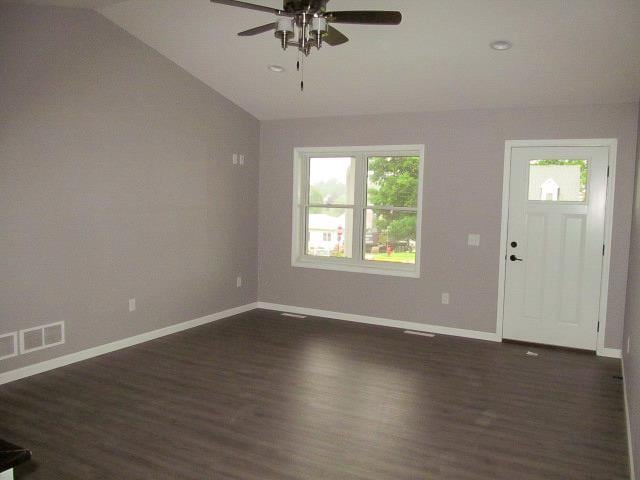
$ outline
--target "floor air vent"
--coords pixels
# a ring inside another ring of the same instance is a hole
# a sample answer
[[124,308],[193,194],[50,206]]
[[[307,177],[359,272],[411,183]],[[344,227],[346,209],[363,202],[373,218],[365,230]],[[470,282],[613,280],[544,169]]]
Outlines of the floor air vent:
[[285,313],[287,312],[280,314],[283,316],[295,318],[301,318],[299,319],[308,318],[304,315],[297,314],[291,313]]
[[0,360],[12,357],[18,355],[18,332],[13,332],[5,334],[0,334]]
[[429,337],[435,337],[435,334],[427,332],[415,331],[409,330],[405,330],[404,333],[406,334],[422,336]]
[[51,347],[65,343],[64,326],[64,322],[58,322],[19,331],[20,333],[20,352],[25,353]]

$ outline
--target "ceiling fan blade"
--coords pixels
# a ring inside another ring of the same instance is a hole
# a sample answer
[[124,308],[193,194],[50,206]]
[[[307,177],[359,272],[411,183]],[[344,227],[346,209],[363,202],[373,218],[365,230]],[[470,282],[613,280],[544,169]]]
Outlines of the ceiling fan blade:
[[251,36],[267,32],[276,28],[276,24],[274,23],[270,23],[264,25],[243,31],[238,33],[238,36]]
[[348,37],[347,37],[339,31],[333,27],[329,25],[327,34],[323,36],[323,41],[329,45],[334,46],[340,45],[345,43],[349,41]]
[[237,0],[209,0],[213,3],[217,3],[226,5],[231,6],[243,8],[270,13],[277,15],[286,16],[292,16],[291,14],[282,10],[270,7],[259,5]]
[[402,14],[397,11],[338,11],[336,12],[326,12],[325,17],[331,22],[339,23],[362,24],[399,25],[402,20]]

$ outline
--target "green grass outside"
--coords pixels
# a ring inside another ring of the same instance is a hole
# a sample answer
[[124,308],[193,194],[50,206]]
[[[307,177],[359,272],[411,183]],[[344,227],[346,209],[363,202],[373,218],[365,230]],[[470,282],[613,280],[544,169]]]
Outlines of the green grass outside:
[[367,259],[375,261],[387,262],[404,263],[415,264],[415,260],[416,256],[415,252],[392,252],[390,256],[385,253],[374,254],[373,256],[367,253]]

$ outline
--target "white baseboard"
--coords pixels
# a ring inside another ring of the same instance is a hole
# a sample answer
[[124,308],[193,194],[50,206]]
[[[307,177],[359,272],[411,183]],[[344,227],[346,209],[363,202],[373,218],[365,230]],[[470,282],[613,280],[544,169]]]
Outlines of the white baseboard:
[[235,315],[256,309],[257,302],[232,308],[196,319],[183,322],[102,345],[27,366],[6,372],[0,374],[0,385],[4,384],[91,358],[152,340],[168,335],[189,329]]
[[[324,317],[353,322],[384,326],[409,330],[462,337],[497,342],[502,342],[502,337],[496,333],[471,330],[375,317],[287,305],[275,304],[267,302],[254,302],[196,319],[184,322],[84,350],[6,372],[0,374],[0,385],[4,384],[91,358],[192,328],[258,308],[312,316]],[[621,349],[604,348],[598,351],[598,355],[615,358],[621,358]]]
[[627,395],[627,391],[626,378],[624,366],[624,360],[622,360],[623,393],[624,397],[625,417],[626,421],[626,425],[628,444],[629,461],[630,469],[630,480],[636,480],[634,464],[634,455],[632,441],[632,436],[629,413],[629,405]]
[[621,349],[609,348],[603,347],[605,348],[598,349],[597,351],[597,355],[600,356],[620,359],[622,358],[622,354]]
[[13,468],[10,469],[1,473],[0,474],[0,480],[12,480],[14,479],[13,472]]
[[491,332],[485,332],[412,322],[360,315],[293,306],[276,304],[258,301],[257,307],[262,309],[280,311],[312,316],[316,316],[361,323],[391,327],[408,330],[463,337],[497,342],[501,342],[501,337],[495,333]]

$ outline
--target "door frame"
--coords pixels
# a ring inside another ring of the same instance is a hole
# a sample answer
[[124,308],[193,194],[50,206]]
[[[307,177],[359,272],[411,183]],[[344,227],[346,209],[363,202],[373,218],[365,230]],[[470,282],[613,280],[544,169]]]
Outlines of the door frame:
[[597,335],[597,355],[611,357],[620,358],[620,350],[605,347],[605,339],[610,268],[611,262],[611,248],[616,170],[617,148],[618,139],[612,138],[606,139],[568,139],[546,140],[505,140],[501,226],[500,242],[499,275],[496,335],[499,339],[503,339],[504,304],[505,300],[506,261],[508,234],[508,224],[512,149],[516,147],[608,147],[609,174],[607,181],[607,190],[605,211],[604,251],[600,293],[599,310],[598,314],[599,328]]

